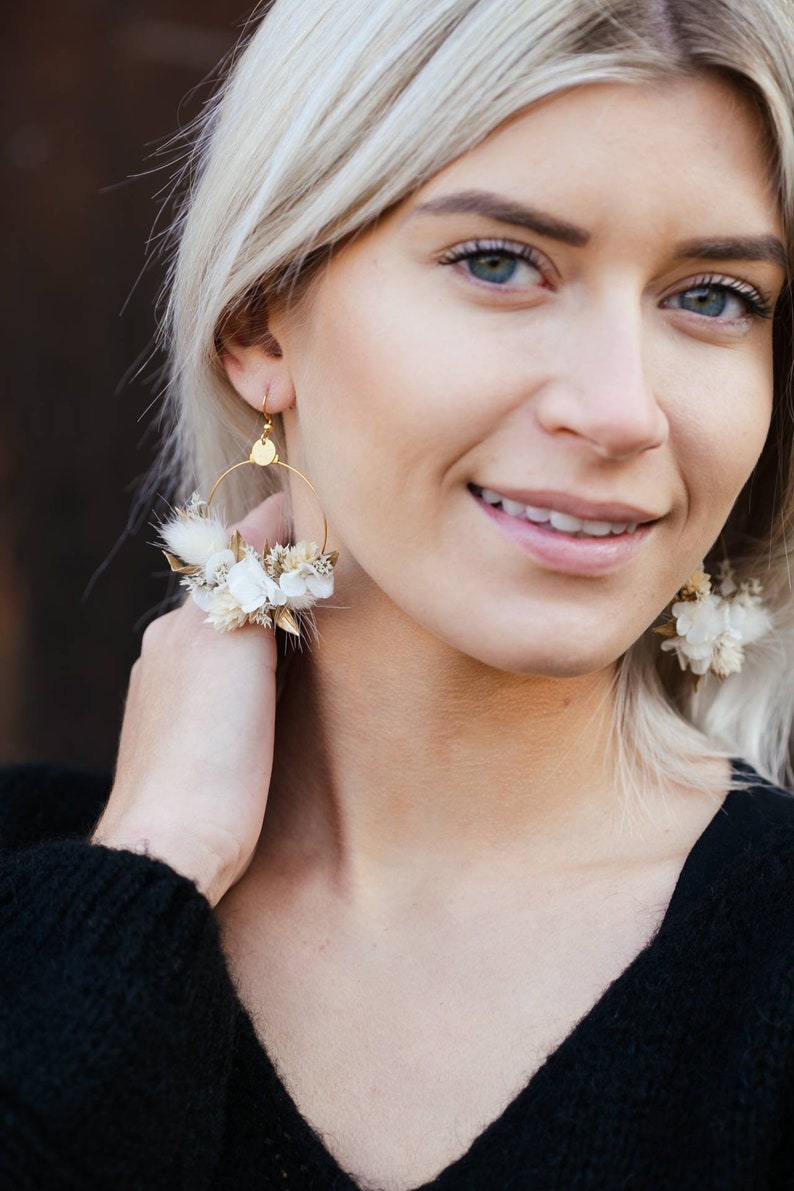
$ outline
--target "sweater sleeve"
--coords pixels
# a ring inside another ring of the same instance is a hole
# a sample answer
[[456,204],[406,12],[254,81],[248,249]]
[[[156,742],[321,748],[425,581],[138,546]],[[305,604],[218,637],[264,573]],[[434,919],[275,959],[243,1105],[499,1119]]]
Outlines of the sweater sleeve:
[[44,841],[9,852],[0,863],[0,1186],[16,1189],[86,1189],[196,1191],[210,1186],[222,1143],[226,1095],[238,1008],[211,907],[195,885],[156,859],[69,838]]

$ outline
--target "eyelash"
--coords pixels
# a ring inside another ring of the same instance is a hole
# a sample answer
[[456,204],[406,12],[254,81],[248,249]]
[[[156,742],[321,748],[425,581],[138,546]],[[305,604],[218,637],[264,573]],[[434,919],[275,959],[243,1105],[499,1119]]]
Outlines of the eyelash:
[[[453,265],[470,259],[497,253],[526,262],[543,272],[543,256],[530,246],[497,239],[470,240],[447,252],[440,260],[441,265]],[[770,297],[744,281],[720,275],[706,274],[694,278],[679,294],[695,289],[707,287],[729,291],[743,299],[747,303],[749,316],[764,319],[772,318],[774,312]]]
[[734,278],[711,274],[706,274],[693,279],[684,289],[676,292],[683,293],[694,289],[707,287],[731,292],[737,295],[747,303],[749,315],[762,319],[768,319],[772,317],[774,312],[770,297],[753,286]]
[[500,254],[527,262],[542,271],[543,258],[537,251],[529,246],[507,241],[492,239],[467,241],[450,250],[439,260],[442,265],[453,265],[462,261],[492,254]]

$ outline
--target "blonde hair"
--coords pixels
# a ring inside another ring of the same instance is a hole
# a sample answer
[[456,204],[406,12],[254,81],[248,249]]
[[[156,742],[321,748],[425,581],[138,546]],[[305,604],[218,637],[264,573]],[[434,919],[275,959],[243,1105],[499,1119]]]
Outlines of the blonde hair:
[[[405,198],[452,160],[478,144],[501,123],[537,101],[573,86],[609,82],[645,82],[708,70],[722,71],[753,101],[768,132],[770,161],[791,249],[794,165],[794,14],[779,0],[344,0],[275,0],[231,64],[228,78],[196,129],[185,177],[185,197],[174,226],[176,249],[169,283],[164,335],[171,362],[165,443],[160,467],[173,477],[180,496],[197,486],[203,489],[246,449],[256,434],[257,416],[234,393],[219,362],[218,341],[228,323],[303,293],[335,247]],[[647,633],[623,656],[615,674],[616,740],[628,786],[641,790],[649,771],[666,782],[693,785],[703,757],[743,756],[773,781],[788,780],[794,703],[794,614],[791,607],[786,532],[794,517],[791,397],[791,306],[785,299],[776,330],[776,403],[772,432],[750,485],[730,516],[725,536],[737,573],[761,577],[775,618],[775,633],[749,656],[742,673],[722,682],[707,679],[696,697],[688,694],[691,676],[663,669],[656,640]],[[231,476],[230,514],[236,517],[263,498],[262,472],[251,467]]]

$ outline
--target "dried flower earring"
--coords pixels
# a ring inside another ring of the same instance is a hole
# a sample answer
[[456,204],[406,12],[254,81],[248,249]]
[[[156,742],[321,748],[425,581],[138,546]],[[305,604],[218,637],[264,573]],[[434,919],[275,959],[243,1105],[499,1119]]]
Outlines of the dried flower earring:
[[701,567],[678,592],[670,608],[671,619],[653,630],[667,638],[662,644],[662,650],[675,653],[682,670],[690,669],[698,679],[709,671],[722,679],[740,671],[744,661],[744,647],[755,643],[768,632],[771,626],[770,616],[762,604],[762,590],[760,582],[753,578],[737,584],[730,564],[727,560],[719,566],[716,588],[712,588],[712,579]]
[[231,532],[209,509],[218,486],[233,471],[250,463],[260,467],[279,466],[300,477],[317,497],[313,484],[300,471],[279,459],[272,438],[273,424],[267,412],[267,393],[263,403],[264,424],[260,438],[254,443],[248,458],[229,467],[215,482],[205,502],[194,492],[185,508],[178,509],[161,527],[161,546],[172,570],[178,573],[200,608],[207,613],[207,621],[220,631],[228,631],[250,623],[270,627],[274,625],[295,636],[300,636],[299,617],[318,601],[332,596],[337,552],[326,553],[327,523],[323,515],[324,532],[322,546],[304,540],[291,546],[264,544],[261,553],[244,541],[238,531]]

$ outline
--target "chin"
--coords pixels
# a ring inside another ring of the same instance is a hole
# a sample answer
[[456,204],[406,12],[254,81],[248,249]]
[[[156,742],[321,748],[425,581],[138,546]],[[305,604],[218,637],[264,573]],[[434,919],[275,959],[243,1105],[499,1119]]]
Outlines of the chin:
[[572,679],[594,674],[612,666],[632,643],[613,643],[599,638],[597,631],[593,630],[585,639],[577,640],[570,630],[557,633],[550,631],[540,639],[535,632],[530,638],[504,630],[500,632],[491,630],[478,636],[476,640],[451,640],[447,637],[447,643],[489,668],[516,674],[534,675],[547,678]]
[[551,655],[545,650],[519,656],[514,655],[497,659],[489,663],[494,668],[506,672],[549,679],[578,679],[601,672],[610,667],[618,660],[618,655],[614,657],[598,654],[571,656]]

